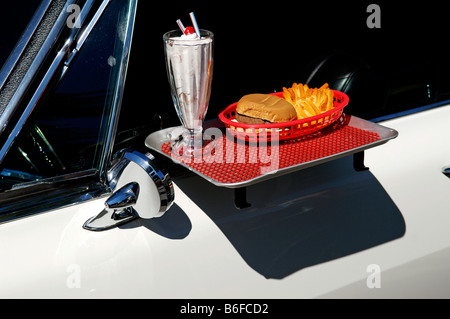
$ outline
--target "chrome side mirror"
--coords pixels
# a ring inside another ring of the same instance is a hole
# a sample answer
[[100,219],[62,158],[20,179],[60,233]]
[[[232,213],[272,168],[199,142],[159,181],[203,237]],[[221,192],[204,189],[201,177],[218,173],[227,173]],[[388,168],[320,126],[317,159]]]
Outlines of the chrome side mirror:
[[154,163],[154,157],[149,153],[145,155],[136,151],[126,150],[122,150],[116,153],[112,161],[112,165],[107,175],[109,185],[113,193],[105,202],[105,209],[96,216],[92,217],[84,224],[83,228],[88,230],[95,231],[107,230],[124,224],[137,218],[151,219],[162,216],[171,206],[174,200],[174,191],[172,181],[169,175],[157,169]]

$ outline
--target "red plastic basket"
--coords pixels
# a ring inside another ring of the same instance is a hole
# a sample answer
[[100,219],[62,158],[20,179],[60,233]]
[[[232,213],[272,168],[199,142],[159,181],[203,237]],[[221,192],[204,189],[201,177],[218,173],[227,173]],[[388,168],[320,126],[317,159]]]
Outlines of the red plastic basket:
[[[269,141],[275,138],[279,140],[284,140],[291,139],[310,134],[328,126],[341,117],[344,108],[349,102],[349,97],[344,93],[339,91],[333,90],[334,94],[334,108],[319,115],[303,119],[288,122],[264,124],[248,124],[240,123],[235,120],[237,102],[232,104],[219,114],[219,118],[225,125],[230,133],[231,133],[239,139],[250,142]],[[270,93],[283,98],[283,92]]]

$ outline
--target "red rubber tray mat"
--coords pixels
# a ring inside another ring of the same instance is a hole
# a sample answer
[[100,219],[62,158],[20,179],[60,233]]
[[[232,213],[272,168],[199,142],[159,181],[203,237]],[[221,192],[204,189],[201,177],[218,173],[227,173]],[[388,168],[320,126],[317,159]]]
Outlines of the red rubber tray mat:
[[222,148],[223,153],[216,153],[193,159],[186,159],[171,155],[169,142],[164,143],[161,148],[162,152],[176,160],[182,162],[193,170],[219,183],[228,184],[243,183],[274,171],[328,157],[380,141],[381,137],[377,133],[354,127],[340,121],[317,132],[291,140],[280,141],[278,146],[271,146],[270,142],[264,153],[259,152],[258,146],[240,143],[239,144],[227,138],[226,134],[216,140],[216,150]]

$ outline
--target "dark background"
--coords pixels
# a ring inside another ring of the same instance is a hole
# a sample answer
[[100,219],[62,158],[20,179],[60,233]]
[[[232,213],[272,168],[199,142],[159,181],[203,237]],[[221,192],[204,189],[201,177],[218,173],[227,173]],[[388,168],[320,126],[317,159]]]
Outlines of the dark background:
[[[314,68],[327,56],[337,56],[313,84],[320,87],[325,81],[333,85],[337,77],[357,71],[365,71],[364,76],[355,78],[349,91],[350,103],[345,109],[346,113],[358,116],[369,120],[422,106],[450,100],[450,65],[447,50],[450,29],[448,25],[447,10],[443,2],[434,1],[418,2],[375,0],[343,1],[300,1],[242,2],[234,1],[220,2],[202,1],[178,2],[139,0],[129,67],[119,130],[120,140],[128,140],[130,136],[144,136],[162,127],[180,125],[170,95],[165,63],[162,37],[165,32],[178,28],[176,20],[181,19],[186,26],[190,25],[189,12],[195,12],[200,28],[211,30],[215,35],[215,59],[212,92],[207,119],[216,118],[220,111],[246,94],[280,91],[296,82],[305,83]],[[0,62],[5,60],[22,31],[21,27],[10,29],[11,24],[25,26],[40,1],[36,0],[27,0],[25,5],[22,1],[9,3],[10,10],[3,12],[0,27],[4,31],[0,40]],[[371,29],[367,27],[368,7],[373,2],[381,7],[381,29]],[[143,145],[142,138],[137,144]]]
[[[177,29],[176,19],[181,19],[186,26],[190,25],[189,12],[194,11],[200,28],[207,29],[215,33],[215,59],[212,92],[207,118],[215,118],[222,109],[249,93],[265,93],[282,90],[284,86],[305,81],[312,69],[324,55],[338,53],[351,56],[367,64],[378,81],[370,85],[372,89],[361,95],[367,100],[373,100],[375,95],[387,95],[375,105],[353,98],[355,113],[364,117],[363,108],[389,108],[383,113],[396,111],[445,99],[449,91],[447,53],[448,31],[445,6],[429,1],[420,3],[397,1],[322,1],[234,2],[201,2],[189,3],[153,2],[141,0],[139,4],[128,76],[123,114],[127,116],[127,108],[138,109],[148,122],[157,114],[163,114],[165,126],[179,125],[171,100],[165,66],[162,36],[166,31]],[[366,9],[371,2],[381,6],[381,29],[371,29],[367,27],[366,21],[370,14]],[[433,84],[431,93],[425,86]]]

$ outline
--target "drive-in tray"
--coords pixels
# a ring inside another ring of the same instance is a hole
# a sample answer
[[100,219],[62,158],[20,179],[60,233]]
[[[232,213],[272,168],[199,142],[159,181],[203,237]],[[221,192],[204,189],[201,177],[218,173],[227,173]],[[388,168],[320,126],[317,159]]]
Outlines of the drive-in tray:
[[352,154],[363,154],[364,150],[381,145],[398,136],[398,131],[349,115],[343,114],[341,118],[333,124],[315,133],[290,140],[277,142],[263,142],[255,144],[246,143],[235,138],[231,131],[226,131],[221,121],[210,121],[204,123],[204,129],[208,132],[221,132],[215,136],[212,152],[200,157],[187,159],[171,154],[168,136],[175,128],[168,128],[153,133],[146,138],[146,146],[172,159],[217,186],[231,188],[241,188],[285,174]]

